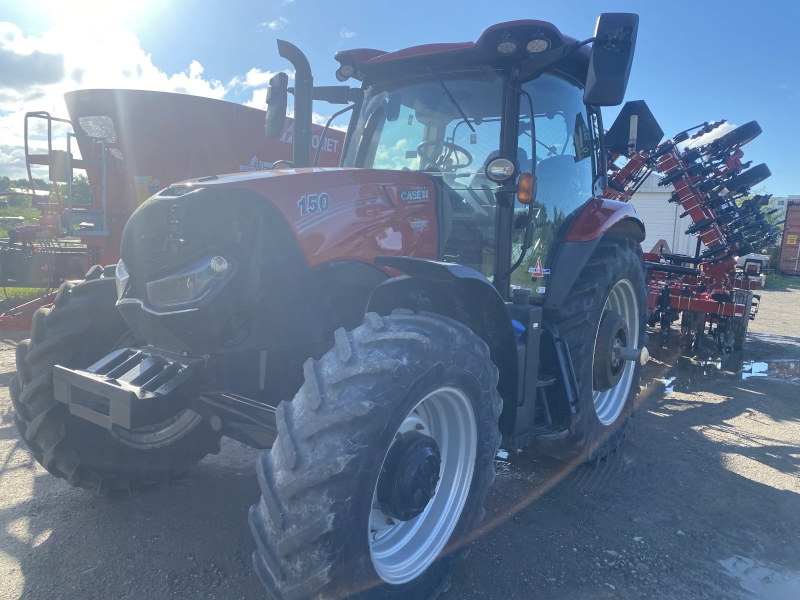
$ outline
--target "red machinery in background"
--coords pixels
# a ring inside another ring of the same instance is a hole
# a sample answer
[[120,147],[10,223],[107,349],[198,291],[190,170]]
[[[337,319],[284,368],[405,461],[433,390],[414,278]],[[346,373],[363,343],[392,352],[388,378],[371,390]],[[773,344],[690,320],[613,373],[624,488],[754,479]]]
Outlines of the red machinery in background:
[[[26,113],[24,122],[25,156],[33,205],[43,213],[38,225],[24,225],[9,230],[9,239],[0,241],[0,285],[7,287],[46,287],[46,296],[0,315],[0,331],[28,330],[34,309],[52,302],[51,290],[67,279],[82,279],[92,265],[114,265],[119,259],[120,237],[132,211],[153,194],[174,182],[204,175],[256,171],[272,168],[274,162],[292,160],[293,119],[287,117],[282,134],[274,139],[265,138],[265,111],[234,103],[183,94],[135,90],[95,89],[69,92],[64,97],[70,119],[54,117],[46,112]],[[318,152],[318,167],[339,166],[345,133],[313,125],[312,145]],[[33,170],[35,166],[46,167],[54,188],[49,198],[38,199]],[[46,131],[47,153],[33,153],[29,142],[34,134]],[[54,149],[54,136],[66,127],[66,149]],[[75,182],[75,170],[84,170],[89,184]]]
[[771,196],[749,196],[750,189],[771,175],[765,163],[752,167],[750,162],[744,163],[742,147],[761,133],[761,128],[754,120],[706,143],[701,139],[726,122],[707,123],[683,132],[664,142],[658,144],[663,134],[644,103],[640,101],[627,103],[622,111],[631,127],[626,131],[610,130],[607,137],[609,150],[614,160],[609,167],[608,181],[603,193],[604,198],[627,201],[652,172],[664,174],[660,186],[672,185],[675,189],[669,201],[678,203],[693,222],[685,233],[697,235],[697,250],[694,256],[660,253],[645,253],[649,290],[648,307],[651,311],[650,326],[661,325],[661,346],[667,342],[671,323],[681,317],[682,333],[696,349],[700,346],[707,323],[719,350],[726,353],[743,347],[748,323],[757,313],[759,296],[752,294],[757,284],[751,277],[759,274],[737,268],[736,258],[777,242],[780,230],[765,218],[774,211],[763,212]]

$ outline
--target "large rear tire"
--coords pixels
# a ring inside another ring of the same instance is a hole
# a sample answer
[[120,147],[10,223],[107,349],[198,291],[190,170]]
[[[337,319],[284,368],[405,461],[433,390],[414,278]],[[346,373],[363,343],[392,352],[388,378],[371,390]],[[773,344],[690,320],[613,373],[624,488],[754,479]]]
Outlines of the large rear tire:
[[634,362],[626,362],[617,386],[601,392],[595,391],[595,345],[605,311],[614,310],[627,320],[629,338],[628,347],[643,348],[646,344],[646,290],[642,252],[631,238],[605,234],[581,272],[554,319],[561,337],[569,348],[577,383],[577,413],[572,419],[568,435],[563,438],[534,442],[534,446],[544,453],[561,460],[595,462],[605,459],[617,449],[624,436],[627,422],[633,411],[635,397],[639,390],[641,366]]
[[[272,449],[261,454],[256,466],[263,499],[250,509],[250,526],[258,546],[252,557],[256,571],[273,599],[339,598],[431,600],[448,588],[455,565],[466,555],[466,544],[484,515],[484,497],[495,476],[493,460],[501,440],[497,422],[503,405],[496,388],[498,374],[485,343],[460,323],[434,314],[397,311],[389,317],[367,314],[363,325],[348,333],[339,328],[335,335],[336,345],[320,361],[308,360],[304,367],[306,381],[292,402],[282,402],[277,409],[278,437]],[[415,456],[398,452],[399,445],[424,443],[435,440],[441,455],[439,486],[412,498],[428,503],[420,514],[400,513],[393,502],[404,494],[387,496],[386,478],[393,480],[396,456]]]
[[17,374],[10,384],[10,392],[15,411],[15,422],[23,440],[39,463],[55,476],[66,480],[71,485],[103,493],[120,488],[134,494],[144,485],[165,484],[177,477],[182,477],[207,454],[218,452],[220,435],[196,414],[185,411],[159,428],[138,432],[116,428],[110,431],[70,414],[67,405],[57,401],[53,393],[52,372],[55,364],[75,368],[87,368],[123,342],[132,342],[130,331],[116,308],[116,290],[114,278],[99,276],[95,267],[95,279],[76,284],[66,283],[61,286],[52,308],[39,308],[34,316],[31,337],[17,346]]

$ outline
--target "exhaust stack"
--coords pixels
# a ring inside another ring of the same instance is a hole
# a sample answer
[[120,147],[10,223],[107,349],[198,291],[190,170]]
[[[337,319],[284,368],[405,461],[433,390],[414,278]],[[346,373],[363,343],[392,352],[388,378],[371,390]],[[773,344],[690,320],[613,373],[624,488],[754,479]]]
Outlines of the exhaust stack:
[[313,78],[310,65],[307,58],[298,47],[284,40],[277,40],[279,55],[289,61],[295,69],[294,106],[293,153],[293,164],[295,168],[311,166],[312,117],[313,99]]

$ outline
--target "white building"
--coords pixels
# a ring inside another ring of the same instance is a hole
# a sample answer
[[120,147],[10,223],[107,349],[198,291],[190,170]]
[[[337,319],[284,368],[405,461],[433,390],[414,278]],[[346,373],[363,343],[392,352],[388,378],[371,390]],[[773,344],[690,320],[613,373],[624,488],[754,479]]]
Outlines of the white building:
[[693,223],[688,216],[680,218],[683,210],[679,204],[668,201],[674,190],[672,186],[661,187],[657,185],[660,179],[658,175],[652,173],[635,194],[630,202],[644,221],[646,230],[646,238],[641,244],[644,252],[658,252],[663,244],[663,252],[694,256],[696,249],[697,238],[693,235],[686,235],[685,230]]

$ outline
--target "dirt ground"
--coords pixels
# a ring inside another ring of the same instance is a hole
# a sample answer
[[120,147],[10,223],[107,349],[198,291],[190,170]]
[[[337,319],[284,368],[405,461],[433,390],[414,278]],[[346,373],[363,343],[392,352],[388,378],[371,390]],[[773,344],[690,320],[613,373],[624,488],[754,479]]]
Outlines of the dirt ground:
[[[725,362],[678,360],[676,349],[649,363],[638,407],[621,450],[601,466],[569,468],[528,451],[496,461],[499,475],[488,499],[485,526],[442,600],[466,598],[572,600],[631,598],[800,598],[800,384],[800,317],[800,290],[764,292],[761,313],[752,324],[745,353]],[[253,544],[246,522],[246,510],[259,496],[253,465],[256,452],[229,440],[220,454],[203,460],[192,480],[132,497],[104,499],[73,488],[47,474],[24,449],[13,426],[7,386],[14,373],[14,339],[0,344],[0,598],[47,600],[59,598],[190,598],[231,599],[264,597],[249,562]]]

